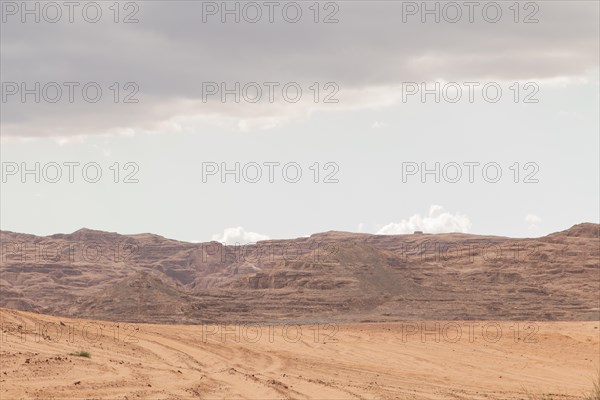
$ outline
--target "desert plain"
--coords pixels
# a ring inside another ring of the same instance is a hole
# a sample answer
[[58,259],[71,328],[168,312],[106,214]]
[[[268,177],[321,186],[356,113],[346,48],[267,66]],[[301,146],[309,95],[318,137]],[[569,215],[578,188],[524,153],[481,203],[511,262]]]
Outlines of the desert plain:
[[[185,325],[123,324],[117,329],[114,322],[53,317],[27,312],[1,309],[3,330],[0,399],[69,399],[368,399],[578,399],[590,394],[600,363],[599,322],[422,321],[328,325],[230,325]],[[83,351],[89,353],[89,358],[75,355]]]

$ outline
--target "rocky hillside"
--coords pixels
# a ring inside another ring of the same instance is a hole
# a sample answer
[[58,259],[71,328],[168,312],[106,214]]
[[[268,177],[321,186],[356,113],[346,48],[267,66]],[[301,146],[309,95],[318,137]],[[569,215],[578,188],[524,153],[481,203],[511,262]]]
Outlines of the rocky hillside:
[[526,239],[458,234],[375,235],[339,232],[328,232],[291,240],[272,240],[244,246],[224,246],[219,243],[185,243],[150,234],[126,235],[83,229],[70,234],[59,234],[43,237],[4,231],[0,232],[2,255],[0,266],[0,307],[90,318],[138,322],[248,322],[375,321],[421,319],[473,319],[596,320],[600,318],[600,251],[599,224],[579,224],[567,230],[539,238]]

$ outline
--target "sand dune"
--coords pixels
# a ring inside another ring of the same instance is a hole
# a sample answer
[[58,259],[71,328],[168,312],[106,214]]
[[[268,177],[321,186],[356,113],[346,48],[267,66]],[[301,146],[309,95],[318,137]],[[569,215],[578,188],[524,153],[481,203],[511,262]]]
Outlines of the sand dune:
[[[589,390],[600,366],[599,322],[554,322],[428,321],[424,327],[418,321],[377,324],[344,324],[335,326],[264,326],[260,328],[245,326],[129,324],[49,316],[1,308],[2,332],[0,399],[32,398],[37,399],[131,399],[140,398],[163,399],[230,399],[234,398],[255,399],[519,399],[526,398],[526,392],[557,394],[559,399],[578,398]],[[90,352],[91,358],[69,355],[81,350]]]

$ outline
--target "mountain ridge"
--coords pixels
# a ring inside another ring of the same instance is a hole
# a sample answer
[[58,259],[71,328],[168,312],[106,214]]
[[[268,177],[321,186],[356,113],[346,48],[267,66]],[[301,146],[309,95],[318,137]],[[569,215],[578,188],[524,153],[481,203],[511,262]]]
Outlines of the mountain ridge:
[[247,322],[324,320],[353,322],[416,319],[494,319],[595,320],[600,318],[597,294],[600,289],[599,224],[582,223],[565,230],[537,238],[515,238],[457,233],[386,235],[330,231],[293,239],[266,240],[246,245],[225,245],[216,241],[193,243],[174,240],[151,234],[124,235],[82,228],[72,233],[41,236],[0,231],[2,254],[0,266],[0,306],[67,316],[142,322],[186,323],[243,321]]
[[[0,233],[8,234],[23,235],[42,238],[59,237],[67,237],[77,235],[85,236],[92,235],[104,235],[109,234],[127,237],[151,237],[191,244],[222,243],[215,240],[196,242],[175,239],[149,232],[133,233],[122,233],[82,227],[70,233],[56,233],[48,235],[39,235],[0,229]],[[419,234],[422,235],[460,235],[484,237],[489,237],[510,238],[507,236],[457,232],[431,233],[427,232],[394,234],[380,234],[364,232],[358,232],[334,230],[318,232],[309,235],[292,238],[266,239],[255,242],[254,243],[288,240],[294,240],[304,238],[311,238],[333,236],[354,236],[358,237],[365,236],[402,236]],[[574,225],[564,230],[550,233],[539,237],[523,237],[520,239],[539,239],[559,234],[564,234],[580,232],[584,232],[587,237],[599,237],[600,233],[600,224],[589,222],[583,222]]]

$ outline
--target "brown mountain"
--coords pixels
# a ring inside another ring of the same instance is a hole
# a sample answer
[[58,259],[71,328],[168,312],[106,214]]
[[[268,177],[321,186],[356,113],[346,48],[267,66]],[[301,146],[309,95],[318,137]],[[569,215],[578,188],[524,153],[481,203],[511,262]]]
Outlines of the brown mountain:
[[599,225],[586,223],[540,238],[519,239],[451,233],[445,234],[376,235],[340,232],[328,232],[291,240],[271,240],[245,246],[225,246],[216,242],[186,243],[150,234],[126,235],[83,229],[70,234],[57,234],[43,237],[4,231],[0,232],[2,255],[0,266],[0,307],[80,317],[140,322],[246,322],[381,321],[414,319],[545,320],[598,320],[600,316],[600,248]]

